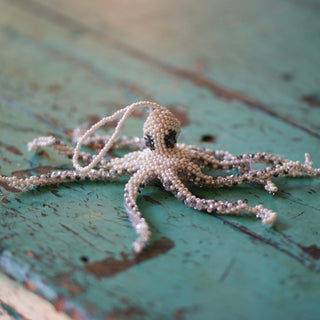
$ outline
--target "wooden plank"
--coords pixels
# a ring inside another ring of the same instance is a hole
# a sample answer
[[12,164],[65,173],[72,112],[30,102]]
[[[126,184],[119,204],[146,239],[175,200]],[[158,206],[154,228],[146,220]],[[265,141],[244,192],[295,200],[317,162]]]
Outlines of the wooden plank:
[[[52,319],[61,320],[68,320],[72,319],[63,313],[56,310],[49,302],[30,291],[18,285],[7,277],[1,274],[0,277],[0,281],[1,285],[0,290],[0,314],[1,320],[19,320],[36,319],[40,318],[48,320]],[[31,283],[29,288],[31,288]]]
[[94,1],[80,4],[75,0],[69,1],[67,5],[62,0],[50,1],[26,1],[14,0],[14,2],[62,24],[81,33],[87,33],[103,41],[107,39],[122,50],[152,66],[206,88],[218,98],[239,101],[252,108],[258,109],[315,135],[320,137],[319,114],[319,74],[313,70],[320,70],[318,55],[320,24],[317,18],[320,10],[317,1],[312,0],[301,3],[297,1],[259,1],[247,0],[241,4],[237,1],[217,2],[202,0],[196,5],[187,1],[175,4],[164,2],[160,5],[144,5],[143,1],[138,3],[129,1],[114,2]]
[[[141,3],[124,15],[116,14],[119,4],[113,2],[114,16],[103,10],[103,2],[78,3],[21,1],[1,1],[0,59],[1,173],[9,175],[14,171],[32,168],[38,172],[46,166],[71,166],[68,162],[52,153],[37,155],[28,154],[25,145],[36,136],[53,134],[66,141],[70,138],[69,131],[87,121],[91,121],[135,100],[152,99],[183,112],[186,125],[180,139],[189,144],[228,150],[235,154],[256,151],[266,151],[302,161],[304,152],[310,152],[316,166],[320,165],[319,138],[309,130],[316,130],[318,109],[312,107],[307,115],[294,97],[293,80],[286,82],[287,91],[283,92],[270,69],[271,61],[260,66],[259,72],[263,77],[261,84],[253,74],[262,59],[262,52],[257,53],[256,61],[250,56],[246,41],[235,45],[240,31],[232,32],[239,23],[248,34],[257,29],[258,17],[265,17],[265,8],[288,9],[291,16],[306,20],[311,25],[317,25],[308,9],[300,11],[289,2],[269,5],[262,0],[253,9],[248,1],[238,13],[241,17],[236,25],[222,1],[216,4],[222,11],[208,10],[210,3],[195,7],[185,1],[179,9],[170,7],[171,13],[154,31],[138,21],[154,9],[154,15],[165,17],[169,7],[164,3],[149,7]],[[279,213],[279,221],[274,229],[267,229],[250,217],[213,217],[188,209],[157,187],[149,187],[144,190],[138,204],[152,228],[153,235],[150,247],[139,261],[131,253],[131,243],[135,237],[123,207],[122,193],[125,181],[109,184],[96,183],[61,186],[20,194],[1,189],[0,267],[3,271],[75,318],[144,318],[209,319],[213,314],[222,319],[291,318],[315,319],[318,315],[320,258],[319,253],[319,181],[310,179],[279,180],[280,194],[272,198],[257,186],[212,191],[196,190],[206,198],[233,199],[247,198],[251,204],[261,203]],[[225,44],[231,55],[206,56],[205,71],[201,76],[217,80],[225,88],[245,92],[245,96],[261,101],[282,116],[287,116],[286,107],[272,108],[273,104],[286,98],[297,113],[290,113],[289,122],[269,112],[262,112],[257,108],[250,109],[241,99],[222,99],[213,94],[209,85],[197,85],[193,66],[205,40],[210,44],[211,34],[208,24],[212,20],[221,28],[214,37],[222,37],[224,30],[230,31]],[[286,61],[287,45],[277,48],[272,39],[259,34],[248,41],[280,57],[274,62],[284,67],[279,72],[300,70],[296,85],[311,90],[310,78],[317,80],[316,63],[312,58],[312,47],[304,66],[297,64],[293,70]],[[124,130],[124,134],[139,135],[143,124],[143,118],[132,118]],[[208,30],[202,40],[192,34],[193,44],[186,46],[190,29],[197,22],[201,24],[200,30]],[[258,23],[276,27],[280,25],[280,14]],[[185,37],[176,44],[172,41],[174,27],[183,30]],[[301,34],[298,42],[289,44],[297,55],[305,40]],[[259,88],[266,82],[272,95],[270,102]],[[137,21],[131,29],[125,29],[124,18],[129,16]],[[306,130],[290,123],[307,117]],[[213,19],[226,9],[227,23]],[[185,20],[173,18],[193,11],[197,14]],[[214,143],[202,141],[203,135],[217,136]],[[235,57],[241,53],[247,63],[239,64]],[[245,19],[253,11],[256,15],[254,21]],[[176,72],[182,69],[192,70],[192,74]],[[184,57],[180,57],[182,44],[186,48]],[[307,77],[302,68],[312,71]],[[249,70],[250,59],[255,69]],[[243,84],[242,73],[248,80]],[[291,61],[300,61],[294,55]],[[121,35],[122,41],[114,40]]]

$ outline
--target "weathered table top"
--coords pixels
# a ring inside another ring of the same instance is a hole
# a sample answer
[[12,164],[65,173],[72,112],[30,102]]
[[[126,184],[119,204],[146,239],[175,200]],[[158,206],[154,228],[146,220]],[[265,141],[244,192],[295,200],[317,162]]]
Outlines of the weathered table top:
[[[282,155],[293,160],[303,160],[304,152],[309,152],[316,168],[320,166],[320,6],[317,0],[154,1],[0,0],[0,171],[3,175],[38,173],[54,167],[67,167],[69,162],[49,151],[41,155],[27,153],[26,143],[38,136],[53,135],[70,142],[70,131],[86,122],[90,123],[134,101],[149,99],[170,107],[178,113],[183,125],[181,141],[203,147],[227,150],[234,154],[261,151]],[[307,178],[277,180],[280,192],[272,198],[261,186],[251,185],[229,189],[209,190],[196,190],[200,195],[210,198],[233,200],[247,198],[252,205],[261,204],[279,213],[275,228],[267,228],[252,217],[215,217],[189,209],[158,187],[146,187],[137,202],[152,230],[152,242],[140,258],[134,258],[130,248],[135,235],[123,207],[123,191],[125,180],[114,183],[83,183],[49,187],[38,191],[18,193],[2,186],[0,196],[0,288],[0,316],[9,318],[58,319],[53,310],[42,311],[46,302],[76,319],[320,319],[320,279],[320,180]],[[127,122],[123,134],[140,135],[144,119],[138,116]],[[25,298],[14,299],[19,292]],[[23,307],[31,303],[31,307],[24,311]]]

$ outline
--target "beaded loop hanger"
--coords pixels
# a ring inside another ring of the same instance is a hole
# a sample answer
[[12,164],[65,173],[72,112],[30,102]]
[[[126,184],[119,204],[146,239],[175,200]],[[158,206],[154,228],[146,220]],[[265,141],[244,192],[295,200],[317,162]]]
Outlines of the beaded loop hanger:
[[[182,181],[190,181],[200,187],[212,188],[231,187],[239,184],[256,183],[264,185],[265,190],[272,195],[276,193],[278,189],[272,180],[277,177],[282,176],[296,177],[301,176],[320,176],[320,169],[313,169],[309,154],[305,154],[305,162],[293,161],[265,153],[257,153],[234,156],[228,152],[221,150],[202,149],[176,142],[180,131],[180,121],[167,109],[154,102],[142,101],[130,105],[101,120],[95,124],[80,137],[74,150],[54,137],[40,137],[28,144],[29,150],[41,149],[45,147],[50,147],[60,154],[72,159],[74,170],[65,170],[53,171],[45,175],[22,178],[0,176],[0,181],[16,189],[24,190],[72,181],[83,180],[95,180],[110,181],[123,176],[130,177],[124,189],[124,204],[130,220],[138,236],[133,245],[134,253],[140,253],[150,239],[151,233],[148,225],[138,208],[136,201],[140,191],[149,180],[156,179],[160,181],[165,190],[170,192],[187,206],[200,211],[224,215],[236,215],[246,212],[252,213],[261,220],[263,224],[274,225],[278,214],[260,205],[249,206],[246,201],[240,200],[233,202],[199,198],[191,193]],[[135,109],[145,106],[151,107],[152,111],[147,118],[143,128],[144,134],[144,140],[136,137],[119,137],[120,131],[124,123]],[[117,118],[121,116],[112,135],[108,136],[92,135],[96,130],[105,124]],[[125,149],[134,150],[121,158],[105,159],[106,154],[115,146]],[[237,171],[238,173],[232,175],[213,177],[202,172],[204,168],[216,170]],[[96,156],[80,151],[82,145],[105,145]],[[254,163],[264,163],[265,168],[258,169],[252,168]],[[85,167],[79,164],[80,159]]]
[[[105,156],[112,146],[119,135],[122,127],[124,123],[134,110],[140,107],[145,106],[153,108],[162,108],[159,104],[153,102],[145,101],[140,101],[127,106],[119,110],[112,115],[107,117],[103,118],[95,124],[88,130],[87,130],[79,140],[75,148],[74,153],[72,160],[73,165],[77,172],[84,174],[96,166],[101,159]],[[123,115],[122,116],[109,140],[106,142],[104,147],[100,151],[96,157],[85,167],[81,167],[78,162],[79,154],[81,147],[86,139],[91,135],[99,128],[106,124],[115,120],[119,115]]]

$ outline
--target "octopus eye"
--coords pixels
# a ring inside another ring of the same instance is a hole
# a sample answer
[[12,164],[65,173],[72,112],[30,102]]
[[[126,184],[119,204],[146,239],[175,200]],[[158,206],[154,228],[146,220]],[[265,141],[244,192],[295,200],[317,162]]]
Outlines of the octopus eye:
[[152,137],[152,135],[151,137],[148,133],[144,138],[145,139],[145,143],[146,147],[153,151],[154,149],[155,151],[154,141]]
[[168,134],[167,135],[166,134],[164,138],[165,140],[165,144],[168,149],[170,148],[174,148],[174,146],[176,143],[176,133],[177,135],[176,131],[172,130],[169,130]]

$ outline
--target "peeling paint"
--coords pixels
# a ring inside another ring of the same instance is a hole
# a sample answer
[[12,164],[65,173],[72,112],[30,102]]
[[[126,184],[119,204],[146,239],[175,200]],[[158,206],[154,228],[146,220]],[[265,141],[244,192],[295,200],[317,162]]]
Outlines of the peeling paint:
[[[88,115],[85,120],[84,122],[87,122],[89,126],[90,127],[96,123],[101,120],[101,116],[97,115]],[[106,130],[110,128],[115,128],[117,124],[117,121],[111,121],[102,126],[101,128]]]
[[57,197],[61,198],[62,196],[63,195],[59,194],[58,190],[51,190],[51,193]]
[[32,273],[28,264],[24,262],[18,261],[10,251],[6,250],[0,255],[0,268],[15,279],[20,282],[24,282],[24,283],[28,282],[34,286],[38,292],[40,292],[43,296],[49,300],[55,300],[57,296],[56,292],[52,289],[46,285],[39,275]]
[[7,204],[12,202],[7,198],[7,197],[3,197],[1,201],[1,202]]
[[160,205],[162,205],[162,203],[158,201],[147,195],[144,195],[143,197],[145,201],[149,202],[153,204]]
[[301,249],[313,258],[317,260],[320,259],[320,248],[314,244],[313,245],[307,246],[308,247],[300,245]]
[[180,122],[181,124],[181,126],[186,126],[190,124],[190,120],[189,118],[187,109],[181,105],[172,105],[172,104],[168,106],[168,108],[176,117]]
[[23,155],[23,154],[17,147],[13,146],[11,146],[0,141],[0,147],[4,147],[7,151],[15,155]]
[[21,191],[21,190],[11,187],[6,183],[1,181],[0,184],[0,186],[4,188],[6,190],[10,192],[16,193],[20,193]]
[[12,175],[17,177],[18,178],[24,178],[25,176],[29,176],[35,173],[40,174],[38,175],[50,173],[55,170],[59,170],[61,169],[51,166],[40,166],[38,167],[29,169],[14,171],[13,170]]
[[65,310],[67,302],[67,300],[64,296],[60,295],[55,299],[55,300],[53,304],[55,309],[56,309],[56,311],[60,312],[64,310]]
[[87,271],[93,274],[97,277],[111,277],[132,267],[143,262],[164,254],[170,250],[174,247],[174,243],[171,239],[163,237],[165,238],[155,241],[140,254],[131,259],[124,253],[122,253],[122,260],[118,260],[112,257],[107,258],[101,261],[93,262],[86,265],[85,268]]
[[[0,300],[0,307],[5,311],[5,315],[8,314],[12,320],[29,320],[23,316],[23,315],[18,312],[12,307]],[[4,314],[0,313],[0,317]]]
[[302,100],[303,101],[307,103],[310,107],[320,107],[320,94],[312,94],[310,95],[306,95],[301,98]]
[[290,81],[294,80],[295,76],[293,74],[289,73],[284,73],[281,75],[281,79],[286,82],[292,82]]
[[201,138],[201,141],[204,142],[211,143],[215,143],[218,137],[217,135],[206,134],[205,136],[204,134]]
[[57,311],[64,311],[68,312],[73,319],[88,319],[89,317],[85,311],[81,307],[75,306],[73,302],[67,299],[63,300],[61,296],[46,283],[38,274],[34,273],[30,266],[26,263],[18,259],[14,254],[7,250],[6,250],[1,253],[0,258],[0,269],[17,281],[24,284],[30,290],[35,292],[43,297],[49,301],[52,301]]
[[70,275],[66,274],[63,274],[58,276],[59,280],[60,278],[60,286],[66,289],[67,289],[71,296],[73,296],[77,294],[85,292],[85,289],[81,286],[79,284],[71,283],[70,280]]
[[174,314],[174,319],[177,320],[184,320],[185,318],[185,310],[183,308],[179,308]]
[[57,93],[61,91],[62,90],[62,86],[59,84],[52,84],[50,85],[49,85],[47,89],[49,91],[47,92],[53,93]]
[[107,319],[115,319],[113,320],[120,319],[133,319],[133,317],[138,317],[136,316],[143,317],[147,314],[146,313],[142,308],[135,306],[130,306],[124,309],[117,308],[112,311],[108,316]]

